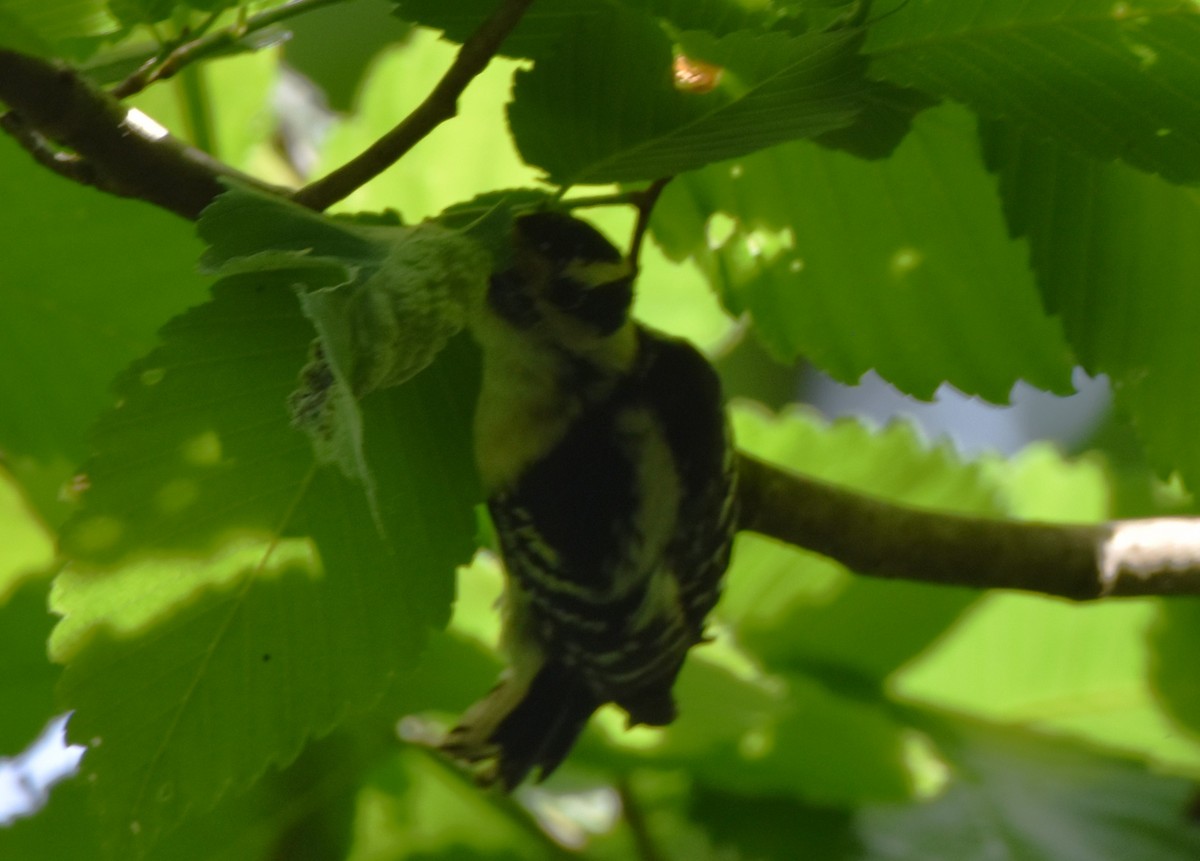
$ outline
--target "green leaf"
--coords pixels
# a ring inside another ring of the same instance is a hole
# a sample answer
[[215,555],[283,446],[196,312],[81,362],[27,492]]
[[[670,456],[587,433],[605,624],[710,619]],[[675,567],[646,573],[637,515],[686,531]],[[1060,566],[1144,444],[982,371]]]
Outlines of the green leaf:
[[[164,345],[133,366],[121,379],[122,406],[99,423],[94,440],[98,452],[86,468],[90,483],[81,512],[64,527],[62,545],[78,562],[106,566],[123,559],[184,557],[230,547],[232,538],[273,541],[281,535],[308,535],[305,518],[318,522],[337,513],[308,487],[315,466],[303,435],[290,425],[286,403],[305,358],[312,333],[289,286],[258,277],[233,276],[216,284],[213,302],[190,312],[164,328]],[[369,519],[356,527],[363,540],[413,552],[457,546],[474,531],[470,507],[477,496],[467,440],[477,359],[465,342],[408,385],[369,398],[363,405],[364,456],[379,489],[385,534],[377,534]],[[425,529],[426,516],[445,529]]]
[[[211,811],[194,814],[149,850],[148,858],[164,861],[213,861],[311,857],[295,845],[335,842],[343,826],[347,805],[361,798],[367,812],[379,806],[372,796],[381,789],[379,775],[390,770],[398,743],[391,728],[399,714],[433,708],[457,711],[471,702],[496,676],[495,660],[478,648],[449,635],[434,634],[419,666],[399,673],[380,704],[361,720],[347,720],[328,738],[309,745],[294,762],[279,771],[270,771],[247,792],[227,792]],[[90,785],[84,774],[53,788],[48,806],[31,818],[0,828],[0,857],[18,859],[103,858],[97,820],[88,806]],[[368,846],[401,820],[395,818],[370,828]],[[345,851],[320,857],[345,857]],[[406,840],[416,836],[405,830]]]
[[[188,7],[194,9],[210,13],[218,12],[239,5],[243,0],[183,0]],[[262,5],[280,5],[281,0],[274,0],[274,2]]]
[[[912,132],[889,159],[872,163],[803,143],[787,145],[683,177],[667,189],[654,222],[671,254],[695,253],[720,287],[732,312],[749,311],[757,333],[777,356],[788,360],[803,356],[844,382],[853,382],[871,368],[906,393],[929,399],[942,382],[1002,403],[1018,378],[1057,392],[1069,391],[1072,359],[1057,324],[1042,312],[1020,243],[1007,239],[994,181],[980,163],[970,116],[959,107],[945,106],[918,116]],[[722,220],[717,213],[733,216],[732,234],[712,253],[705,244],[721,242]]]
[[37,519],[10,475],[0,469],[0,523],[4,523],[4,540],[0,544],[0,606],[27,580],[45,570],[53,563],[55,552],[52,537]]
[[165,20],[171,16],[177,6],[182,4],[182,0],[109,0],[108,4],[112,14],[126,26],[132,26],[140,24],[155,24]]
[[569,857],[568,851],[547,834],[527,812],[507,796],[482,792],[454,767],[427,751],[409,748],[381,762],[367,780],[362,796],[362,808],[370,813],[369,819],[361,817],[353,857],[452,859],[456,861],[518,861],[522,859],[548,859]]
[[[585,18],[602,13],[608,4],[603,0],[541,0],[533,4],[501,47],[501,55],[507,57],[531,57],[543,55],[554,48],[567,21],[576,17]],[[459,0],[452,4],[431,0],[391,0],[397,6],[396,14],[410,22],[443,31],[445,39],[460,43],[466,40],[498,7],[490,0]]]
[[[349,218],[331,218],[272,195],[234,185],[205,209],[197,226],[197,234],[209,245],[200,262],[203,269],[220,274],[225,266],[242,258],[250,258],[265,252],[293,252],[295,259],[303,265],[303,258],[311,255],[324,263],[341,265],[345,268],[378,262],[388,252],[368,224],[359,224]],[[378,224],[397,226],[400,221],[394,212],[375,218]]]
[[106,0],[56,0],[52,4],[42,0],[0,0],[0,46],[45,55],[61,52],[77,55],[87,53],[99,38],[115,33],[120,25],[108,12]]
[[126,370],[118,381],[119,407],[101,418],[92,434],[95,454],[84,467],[89,485],[82,508],[62,530],[62,547],[69,555],[83,562],[106,564],[150,550],[204,554],[221,545],[232,530],[270,537],[286,524],[286,514],[300,496],[313,460],[303,435],[290,426],[286,403],[305,359],[313,333],[288,285],[243,276],[224,280],[214,288],[214,300],[173,320],[161,331],[164,344]]
[[390,5],[372,0],[356,0],[348,9],[344,2],[312,9],[287,21],[287,28],[292,36],[285,49],[288,65],[313,82],[328,101],[328,107],[340,115],[350,113],[356,92],[362,84],[369,66],[380,53],[412,37],[413,29],[409,24],[398,19]]
[[[740,2],[736,0],[623,0],[620,5],[666,20],[677,29],[696,29],[719,35],[756,27],[765,28],[784,16],[765,4]],[[518,26],[504,43],[501,50],[503,56],[531,58],[545,56],[553,51],[564,30],[576,19],[583,21],[604,13],[607,6],[614,5],[603,0],[539,0],[526,12]],[[397,6],[396,14],[420,25],[442,30],[446,39],[461,43],[497,8],[490,0],[459,0],[452,4],[431,0],[393,0]]]
[[34,816],[17,820],[0,828],[0,857],[15,859],[97,859],[104,858],[94,820],[90,816],[87,807],[88,792],[83,780],[75,777],[54,788],[47,805]]
[[476,357],[462,345],[409,384],[370,396],[363,403],[365,458],[378,490],[380,534],[361,486],[329,468],[318,469],[303,436],[289,424],[286,403],[312,334],[288,283],[239,274],[217,283],[212,300],[164,329],[164,344],[123,377],[123,406],[99,425],[86,505],[65,532],[64,547],[88,563],[126,559],[122,569],[75,565],[56,583],[54,608],[66,617],[54,634],[54,657],[69,662],[63,688],[73,737],[93,744],[85,765],[98,785],[97,802],[106,825],[125,843],[146,846],[190,811],[207,809],[230,788],[246,786],[268,766],[292,760],[304,742],[376,703],[399,669],[414,662],[429,627],[446,623],[453,586],[451,571],[474,548],[472,507],[478,495],[468,452],[469,411]]
[[0,47],[25,53],[44,56],[51,54],[52,50],[46,40],[31,26],[7,8],[0,6]]
[[[699,710],[683,713],[659,754],[666,761],[688,769],[699,783],[752,795],[789,795],[825,806],[847,806],[873,801],[906,799],[911,795],[912,782],[903,757],[905,731],[880,704],[856,700],[830,691],[814,679],[791,675],[786,678],[784,702],[766,714],[749,711],[758,719],[740,735],[710,749],[691,751],[691,756],[673,760],[672,753],[683,744],[695,723],[706,724],[708,716]],[[721,707],[747,709],[749,703],[734,698]],[[722,690],[707,689],[708,697],[720,696]]]
[[0,605],[0,697],[6,705],[0,712],[0,756],[12,756],[25,749],[55,714],[54,688],[60,672],[48,660],[45,646],[53,621],[47,609],[48,580],[28,582]]
[[822,861],[848,861],[862,858],[854,831],[853,812],[849,809],[808,805],[789,797],[752,795],[710,786],[696,786],[692,792],[688,812],[691,820],[702,825],[724,852],[737,851],[740,858],[818,858]]
[[1163,706],[1174,722],[1188,730],[1190,740],[1194,749],[1200,737],[1200,681],[1192,665],[1200,635],[1200,604],[1194,598],[1179,598],[1161,602],[1157,618],[1149,633],[1150,667],[1149,681]]
[[907,805],[878,805],[857,812],[857,831],[864,846],[863,857],[913,861],[959,861],[966,858],[1000,858],[1027,861],[1094,861],[1098,859],[1138,859],[1142,861],[1184,861],[1200,854],[1200,833],[1186,812],[1194,787],[1190,781],[1156,775],[1139,762],[1116,757],[1065,738],[951,718],[929,727],[931,736],[946,758],[950,770],[949,783],[935,798]]
[[[683,93],[672,86],[672,49],[667,37],[652,19],[614,6],[598,14],[573,20],[553,53],[539,57],[532,70],[517,72],[508,118],[522,158],[546,171],[550,181],[563,185],[643,180],[666,176],[799,137],[810,137],[851,124],[859,110],[858,97],[865,86],[860,79],[855,37],[845,34],[786,35],[741,32],[719,39],[690,34],[698,58],[724,66],[721,85],[709,93]],[[613,57],[628,58],[614,65]]]
[[460,234],[429,223],[414,228],[327,218],[275,197],[235,188],[206,209],[198,228],[211,245],[204,261],[222,274],[284,280],[297,290],[303,312],[316,328],[318,339],[290,402],[294,422],[310,435],[319,463],[336,463],[346,475],[362,483],[378,519],[375,482],[365,460],[360,399],[373,391],[402,384],[429,365],[465,323],[469,310],[482,299],[492,262],[482,248]]
[[[83,767],[97,787],[96,802],[102,819],[120,841],[144,847],[189,813],[208,808],[231,789],[243,789],[270,764],[287,764],[310,737],[323,735],[347,716],[369,709],[417,656],[429,626],[444,623],[452,587],[451,568],[472,547],[468,504],[440,513],[431,506],[435,493],[399,506],[385,491],[400,485],[400,473],[421,470],[418,451],[397,452],[400,467],[379,474],[388,481],[381,495],[388,524],[396,528],[395,545],[377,539],[361,489],[330,470],[317,472],[297,508],[294,527],[308,532],[321,552],[321,567],[282,550],[240,569],[150,630],[126,631],[133,610],[121,605],[140,593],[155,595],[155,582],[189,573],[169,564],[143,568],[135,583],[80,583],[88,574],[66,579],[57,590],[56,609],[67,614],[104,604],[115,605],[110,626],[57,636],[59,657],[70,658],[62,689],[66,705],[76,710],[69,729],[73,738],[92,745]],[[396,399],[367,428],[375,431],[402,420],[411,405]]]
[[1099,0],[1073,0],[1061,3],[1028,3],[1023,0],[934,0],[901,4],[871,26],[865,51],[872,57],[872,74],[966,103],[986,117],[1008,119],[1040,137],[1048,137],[1105,161],[1118,158],[1179,183],[1200,179],[1200,117],[1192,97],[1200,85],[1200,8],[1177,0],[1152,0],[1131,4]]
[[109,381],[130,361],[153,346],[155,331],[169,317],[204,297],[204,282],[196,276],[192,262],[201,250],[188,223],[140,202],[113,197],[69,182],[35,166],[7,136],[0,136],[0,175],[4,176],[5,205],[0,206],[0,246],[4,261],[0,290],[5,310],[0,316],[0,336],[6,358],[0,365],[0,444],[9,456],[30,455],[42,461],[80,461],[86,452],[86,430],[99,412],[113,404]]
[[[1155,605],[1145,601],[1079,606],[1028,596],[998,594],[986,596],[934,650],[900,671],[890,682],[896,694],[907,699],[1040,730],[1071,734],[1179,771],[1196,772],[1200,767],[1200,746],[1176,730],[1146,675],[1146,664],[1153,654],[1147,650],[1146,632],[1157,616]],[[1172,650],[1158,653],[1185,665],[1187,653]]]
[[[143,853],[183,819],[212,807],[225,793],[242,791],[270,765],[287,765],[310,738],[327,734],[337,723],[372,706],[401,667],[412,662],[423,633],[408,617],[402,577],[380,570],[389,560],[367,549],[351,560],[334,557],[322,574],[293,567],[273,571],[267,562],[227,590],[210,592],[143,637],[121,638],[105,630],[93,635],[67,668],[63,682],[64,703],[75,710],[69,728],[72,740],[90,745],[82,766],[84,777],[93,787],[93,806],[114,849]],[[356,511],[363,510],[359,495],[345,488],[318,486]]]
[[667,22],[676,30],[701,30],[717,36],[727,35],[739,30],[756,29],[766,30],[773,26],[796,25],[797,29],[801,22],[790,18],[786,11],[776,8],[778,4],[738,0],[621,0],[622,4],[634,9],[640,9]]
[[994,123],[984,130],[989,160],[1000,177],[1008,219],[1014,234],[1028,237],[1032,259],[1048,310],[1060,316],[1069,339],[1089,372],[1111,375],[1118,404],[1130,413],[1153,461],[1163,474],[1177,468],[1191,487],[1200,487],[1200,449],[1193,443],[1200,430],[1200,402],[1179,396],[1194,387],[1194,334],[1200,327],[1200,298],[1193,286],[1200,278],[1200,247],[1193,240],[1200,228],[1200,207],[1194,193],[1122,166],[1083,159],[1055,144],[1036,139],[1009,126]]

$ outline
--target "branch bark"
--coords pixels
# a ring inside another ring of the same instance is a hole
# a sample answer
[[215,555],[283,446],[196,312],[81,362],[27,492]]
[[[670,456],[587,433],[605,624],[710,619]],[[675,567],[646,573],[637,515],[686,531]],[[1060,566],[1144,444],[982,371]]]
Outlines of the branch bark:
[[[13,110],[4,119],[4,128],[41,164],[77,182],[94,186],[111,194],[144,200],[192,220],[224,189],[221,178],[231,178],[272,193],[283,194],[287,192],[238,171],[175,138],[142,114],[125,106],[65,66],[0,47],[0,99]],[[54,145],[65,148],[68,152],[57,151]]]
[[1080,525],[999,520],[917,509],[888,502],[788,472],[744,454],[739,458],[742,528],[827,556],[861,575],[976,588],[1009,588],[1083,601],[1115,596],[1200,594],[1200,518],[1161,518]]
[[[0,47],[0,100],[12,109],[0,125],[42,165],[74,181],[117,195],[142,199],[192,220],[223,190],[222,177],[289,198],[311,209],[323,211],[387,169],[438,125],[457,114],[457,101],[470,82],[487,66],[534,0],[505,0],[463,44],[452,64],[432,91],[404,120],[359,155],[321,179],[294,191],[263,183],[176,139],[136,110],[132,110],[64,65]],[[233,31],[224,31],[179,47],[161,63],[153,60],[116,88],[117,96],[136,92],[152,81],[170,76],[188,63],[224,48],[240,34]],[[256,29],[289,15],[340,0],[305,0],[251,20]]]

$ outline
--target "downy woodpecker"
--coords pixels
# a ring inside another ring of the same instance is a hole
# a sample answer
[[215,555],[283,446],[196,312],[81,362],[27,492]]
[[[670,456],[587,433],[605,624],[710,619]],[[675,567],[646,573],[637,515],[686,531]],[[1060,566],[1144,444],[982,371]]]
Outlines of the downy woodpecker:
[[736,526],[734,454],[716,373],[692,346],[636,323],[630,316],[634,271],[616,248],[589,224],[565,214],[541,211],[515,220],[512,266],[492,276],[487,296],[471,325],[483,353],[483,381],[475,419],[476,456],[506,569],[503,639],[511,664],[490,694],[470,708],[446,737],[441,749],[463,762],[487,762],[478,776],[513,789],[537,766],[543,779],[564,760],[594,710],[611,701],[627,712],[630,724],[666,725],[677,716],[671,689],[689,648],[703,640],[705,619],[717,600]]

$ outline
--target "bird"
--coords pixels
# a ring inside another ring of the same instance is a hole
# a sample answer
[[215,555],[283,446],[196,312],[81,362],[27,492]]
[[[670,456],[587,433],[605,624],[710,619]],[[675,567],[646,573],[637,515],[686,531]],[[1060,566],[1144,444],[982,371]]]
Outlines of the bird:
[[505,569],[501,641],[510,663],[491,692],[467,709],[439,746],[446,755],[472,768],[478,781],[513,790],[536,769],[542,781],[563,762],[596,709],[610,702],[626,712],[629,725],[667,726],[678,715],[672,688],[690,648],[706,639],[705,623],[719,596],[737,524],[736,459],[718,376],[703,355],[684,340],[658,332],[632,318],[635,268],[593,225],[565,212],[545,209],[513,219],[511,257],[493,274],[468,324],[482,352],[482,380],[474,421],[475,456]]

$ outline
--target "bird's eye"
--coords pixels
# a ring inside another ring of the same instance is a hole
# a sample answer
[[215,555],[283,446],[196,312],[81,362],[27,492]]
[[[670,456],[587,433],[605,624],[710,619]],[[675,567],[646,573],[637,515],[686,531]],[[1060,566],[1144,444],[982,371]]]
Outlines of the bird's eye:
[[541,212],[522,216],[517,223],[518,235],[527,247],[559,265],[564,265],[573,260],[592,260],[600,262],[619,262],[622,254],[598,231],[586,222],[558,212]]

